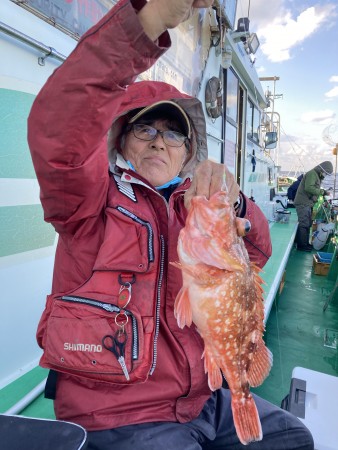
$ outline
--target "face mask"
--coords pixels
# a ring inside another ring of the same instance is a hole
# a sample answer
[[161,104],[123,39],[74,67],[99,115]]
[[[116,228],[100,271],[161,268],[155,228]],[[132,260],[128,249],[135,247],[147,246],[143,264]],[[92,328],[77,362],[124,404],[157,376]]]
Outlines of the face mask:
[[183,179],[177,176],[170,181],[160,186],[156,186],[156,190],[160,190],[166,188],[175,184],[179,184],[182,180]]

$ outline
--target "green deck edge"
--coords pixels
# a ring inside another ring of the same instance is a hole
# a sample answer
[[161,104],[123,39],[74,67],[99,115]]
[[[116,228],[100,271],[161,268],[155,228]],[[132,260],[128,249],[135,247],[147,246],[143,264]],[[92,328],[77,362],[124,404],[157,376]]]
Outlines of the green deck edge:
[[275,298],[278,293],[279,287],[288,261],[289,255],[292,249],[293,243],[297,228],[298,222],[295,209],[290,210],[290,218],[288,223],[283,223],[275,222],[270,224],[270,233],[272,244],[272,255],[264,267],[261,273],[261,276],[265,284],[263,285],[264,291],[265,319],[267,320]]
[[[0,413],[2,414],[11,408],[46,378],[49,371],[38,366],[28,372],[0,390]],[[54,419],[55,417],[53,407],[53,403],[51,400],[45,399],[43,393],[40,396],[18,414],[25,416]]]

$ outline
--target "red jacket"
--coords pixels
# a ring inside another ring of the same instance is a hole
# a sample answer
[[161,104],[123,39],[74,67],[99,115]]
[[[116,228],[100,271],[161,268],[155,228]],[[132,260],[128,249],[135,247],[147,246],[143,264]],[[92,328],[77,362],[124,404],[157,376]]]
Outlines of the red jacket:
[[[93,270],[107,276],[107,281],[97,288],[102,295],[117,297],[120,285],[116,282],[121,271],[136,273],[136,280],[132,288],[132,300],[141,310],[155,304],[159,299],[159,334],[157,338],[156,368],[145,382],[126,385],[108,384],[60,373],[58,379],[55,409],[57,418],[78,423],[91,431],[150,421],[189,421],[197,417],[210,394],[201,358],[203,344],[194,327],[179,329],[173,313],[174,300],[181,286],[181,274],[168,262],[178,260],[176,249],[178,233],[184,224],[186,213],[183,202],[183,194],[190,184],[191,173],[196,163],[206,157],[206,138],[203,111],[199,101],[179,92],[165,83],[145,82],[133,83],[137,75],[149,68],[170,45],[170,39],[167,33],[161,36],[156,45],[147,38],[138,21],[133,7],[144,2],[120,2],[95,26],[84,35],[75,50],[50,78],[35,100],[29,119],[29,144],[41,191],[41,198],[46,220],[52,224],[59,235],[55,261],[52,292],[61,295],[72,291],[91,277]],[[124,115],[128,110],[144,106],[163,99],[174,99],[185,109],[194,124],[193,156],[181,175],[185,180],[171,196],[168,203],[155,189],[133,172],[116,152],[114,145]],[[259,208],[246,197],[246,215],[252,225],[247,246],[251,259],[262,267],[271,253],[268,223]],[[149,261],[149,230],[142,236],[138,222],[116,212],[119,205],[151,225],[152,232],[152,257]],[[53,300],[49,300],[39,325],[38,342],[43,346],[47,321]],[[110,149],[110,172],[107,148],[107,134],[113,122],[108,141]]]

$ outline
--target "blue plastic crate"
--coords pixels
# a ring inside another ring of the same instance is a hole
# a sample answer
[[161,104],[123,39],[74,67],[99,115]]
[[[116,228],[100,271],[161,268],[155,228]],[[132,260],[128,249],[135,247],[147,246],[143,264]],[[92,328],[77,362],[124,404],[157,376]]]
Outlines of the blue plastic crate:
[[317,252],[317,258],[319,262],[326,263],[330,264],[332,260],[333,254],[334,253],[321,252]]

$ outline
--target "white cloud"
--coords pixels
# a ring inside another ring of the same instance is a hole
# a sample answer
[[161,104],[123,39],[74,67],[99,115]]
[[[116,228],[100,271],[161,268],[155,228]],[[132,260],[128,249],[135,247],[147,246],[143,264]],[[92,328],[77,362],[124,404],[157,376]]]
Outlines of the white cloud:
[[323,140],[321,134],[316,137],[305,135],[301,137],[291,136],[281,142],[280,149],[279,159],[283,169],[298,173],[308,171],[324,160],[330,160],[334,163],[331,150]]
[[333,119],[335,118],[336,114],[334,111],[327,109],[328,110],[310,111],[305,112],[307,113],[302,114],[301,118],[300,118],[303,123],[311,123],[311,122],[323,124],[329,123]]
[[333,98],[338,97],[338,86],[337,86],[333,88],[329,91],[325,93],[325,97],[329,98]]
[[241,17],[245,17],[249,16],[250,20],[250,29],[253,33],[259,28],[265,27],[265,26],[273,21],[277,17],[285,13],[285,9],[283,5],[285,0],[275,0],[269,4],[268,8],[266,0],[254,0],[250,5],[250,0],[238,0],[237,11],[237,18]]
[[334,83],[338,83],[338,75],[333,75],[335,76],[331,76],[329,80],[329,81]]
[[291,58],[291,49],[297,46],[319,29],[323,24],[329,20],[332,16],[336,7],[332,4],[328,4],[322,7],[318,6],[310,7],[303,11],[294,19],[290,11],[282,12],[268,23],[263,25],[257,32],[261,45],[261,50],[271,62],[279,62],[287,60]]

